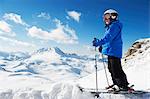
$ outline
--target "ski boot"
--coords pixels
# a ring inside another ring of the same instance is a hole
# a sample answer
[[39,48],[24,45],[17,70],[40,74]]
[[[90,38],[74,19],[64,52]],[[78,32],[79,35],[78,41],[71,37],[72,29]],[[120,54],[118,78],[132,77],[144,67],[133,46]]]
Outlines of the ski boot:
[[108,90],[109,89],[113,87],[115,85],[114,84],[110,85],[104,88]]
[[115,93],[120,91],[120,89],[117,85],[113,85],[113,87],[109,88],[108,91],[110,93]]

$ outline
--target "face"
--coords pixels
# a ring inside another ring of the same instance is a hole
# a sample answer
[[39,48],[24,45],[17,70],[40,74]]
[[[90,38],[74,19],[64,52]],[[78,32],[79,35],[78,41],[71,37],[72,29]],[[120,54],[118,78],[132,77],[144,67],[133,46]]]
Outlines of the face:
[[103,20],[107,26],[108,25],[110,24],[110,14],[105,14],[103,17]]

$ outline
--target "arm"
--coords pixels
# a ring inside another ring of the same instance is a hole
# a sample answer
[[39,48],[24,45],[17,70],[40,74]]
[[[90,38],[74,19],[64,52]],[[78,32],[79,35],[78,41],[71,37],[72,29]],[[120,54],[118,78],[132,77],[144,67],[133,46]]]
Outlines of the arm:
[[100,46],[106,43],[110,42],[117,36],[120,31],[120,29],[121,29],[119,25],[115,24],[113,24],[109,29],[109,30],[105,32],[108,32],[104,34],[106,35],[101,39],[99,41],[99,46]]

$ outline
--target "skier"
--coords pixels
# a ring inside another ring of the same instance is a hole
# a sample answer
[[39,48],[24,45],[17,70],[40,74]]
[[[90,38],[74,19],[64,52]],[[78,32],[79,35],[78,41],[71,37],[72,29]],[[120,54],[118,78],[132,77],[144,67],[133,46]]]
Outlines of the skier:
[[105,11],[103,15],[103,20],[105,24],[105,34],[103,38],[99,39],[95,38],[92,43],[93,43],[93,46],[97,47],[99,46],[100,51],[102,48],[102,54],[104,54],[108,56],[108,69],[111,75],[113,83],[111,86],[108,86],[108,90],[109,89],[113,91],[128,91],[130,88],[128,86],[129,83],[128,83],[126,75],[123,70],[121,65],[122,49],[122,43],[123,45],[122,38],[122,33],[121,35],[122,29],[122,24],[118,19],[118,12],[116,10],[112,9],[109,9]]

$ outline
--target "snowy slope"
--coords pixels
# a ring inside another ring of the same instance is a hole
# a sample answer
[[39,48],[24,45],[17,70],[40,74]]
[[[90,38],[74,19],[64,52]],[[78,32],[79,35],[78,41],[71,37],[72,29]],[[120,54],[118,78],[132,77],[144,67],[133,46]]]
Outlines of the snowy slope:
[[[94,99],[92,95],[88,92],[82,93],[77,86],[79,85],[85,88],[95,88],[95,76],[94,59],[90,57],[84,56],[80,56],[76,54],[68,54],[63,52],[59,48],[55,47],[56,48],[43,48],[38,50],[31,54],[19,52],[19,54],[12,54],[16,57],[9,59],[10,53],[6,53],[0,54],[1,58],[0,59],[0,99]],[[135,53],[129,53],[132,55],[125,56],[122,61],[124,69],[127,75],[129,82],[135,84],[135,89],[140,90],[150,91],[150,76],[149,78],[150,72],[150,66],[149,68],[150,60],[150,39],[143,39],[136,41],[133,45],[137,44],[136,42],[142,42],[140,47],[136,48],[134,45],[131,49],[136,49]],[[148,94],[137,96],[124,95],[104,94],[100,95],[102,99],[139,99],[143,98],[146,99],[150,99],[150,94]],[[103,88],[107,85],[104,73],[104,70],[100,70],[104,67],[100,59],[98,63],[99,68],[98,75],[98,80],[99,88]],[[109,82],[111,83],[110,75],[107,70],[109,77]]]
[[150,80],[150,38],[147,39],[142,39],[135,41],[135,42],[132,46],[131,48],[133,49],[137,49],[135,50],[137,51],[129,56],[127,56],[123,59],[125,60],[123,65],[127,67],[124,67],[128,69],[127,72],[128,80],[129,78],[130,82],[136,84],[135,88],[140,89],[150,89],[150,82],[149,84]]

